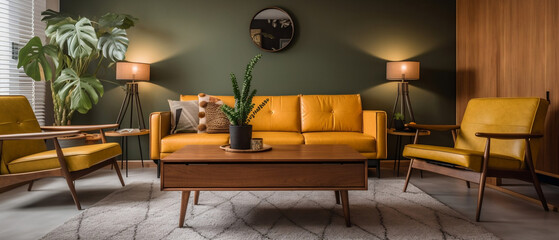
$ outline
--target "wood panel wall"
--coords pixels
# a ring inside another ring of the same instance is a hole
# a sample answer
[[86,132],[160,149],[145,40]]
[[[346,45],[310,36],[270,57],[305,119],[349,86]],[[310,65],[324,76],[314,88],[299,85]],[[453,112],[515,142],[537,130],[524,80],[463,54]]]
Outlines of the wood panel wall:
[[550,92],[550,107],[548,111],[546,122],[545,143],[543,151],[536,163],[536,168],[541,173],[559,176],[559,0],[456,0],[456,29],[457,45],[456,76],[457,80],[456,99],[456,118],[459,124],[469,99],[479,97],[535,97],[546,98],[546,91]]

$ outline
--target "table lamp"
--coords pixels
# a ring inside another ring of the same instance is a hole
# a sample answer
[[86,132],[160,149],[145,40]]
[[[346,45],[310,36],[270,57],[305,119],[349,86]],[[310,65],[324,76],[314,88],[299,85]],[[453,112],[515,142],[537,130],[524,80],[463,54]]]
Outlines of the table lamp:
[[390,122],[392,124],[392,120],[396,111],[399,101],[400,103],[400,112],[405,118],[406,114],[406,109],[408,110],[411,121],[415,122],[412,108],[409,96],[408,82],[406,81],[413,80],[419,80],[420,63],[416,61],[397,61],[395,62],[387,62],[387,67],[386,76],[387,80],[398,80],[398,89],[396,101],[395,101]]
[[119,80],[128,81],[126,84],[126,95],[124,99],[120,108],[119,114],[117,118],[117,123],[119,124],[119,128],[129,107],[130,107],[130,128],[132,128],[134,110],[135,108],[138,120],[138,124],[140,129],[146,129],[138,91],[138,85],[137,81],[150,81],[150,65],[146,63],[126,62],[116,62],[116,79]]

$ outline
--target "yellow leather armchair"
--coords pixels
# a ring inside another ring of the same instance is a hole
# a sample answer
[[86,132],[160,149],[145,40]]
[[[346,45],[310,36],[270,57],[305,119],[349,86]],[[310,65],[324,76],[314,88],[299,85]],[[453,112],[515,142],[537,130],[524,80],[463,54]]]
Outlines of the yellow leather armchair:
[[532,182],[535,188],[544,209],[548,212],[548,206],[535,173],[533,159],[537,159],[544,130],[544,123],[548,105],[547,100],[536,98],[481,98],[470,100],[460,126],[456,125],[423,125],[415,124],[409,125],[418,130],[451,131],[454,139],[454,147],[445,147],[417,144],[417,133],[413,144],[406,145],[403,152],[403,156],[411,159],[404,187],[405,192],[413,169],[425,170],[461,179],[467,181],[469,188],[469,182],[479,183],[478,196],[478,203],[476,213],[476,221],[479,221],[486,181],[486,177],[505,177],[516,178]]
[[[29,182],[29,191],[32,187],[33,181],[46,177],[64,177],[66,180],[77,208],[81,209],[73,181],[103,167],[113,165],[122,185],[125,185],[115,158],[122,153],[119,143],[107,143],[102,129],[118,127],[118,124],[93,125],[89,126],[39,126],[28,100],[23,96],[0,96],[0,145],[0,188]],[[93,131],[98,129],[102,137],[102,144],[97,144],[65,148],[61,148],[58,142],[57,137],[74,135],[83,131]],[[53,139],[55,150],[47,151],[44,139]]]

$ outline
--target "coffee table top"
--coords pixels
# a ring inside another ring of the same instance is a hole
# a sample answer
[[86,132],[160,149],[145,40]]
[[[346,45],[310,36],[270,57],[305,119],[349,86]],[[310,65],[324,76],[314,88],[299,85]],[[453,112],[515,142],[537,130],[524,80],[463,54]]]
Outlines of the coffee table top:
[[227,152],[219,148],[219,145],[188,145],[161,159],[165,162],[182,162],[186,161],[191,162],[262,162],[352,162],[360,162],[368,160],[364,156],[352,148],[346,145],[273,145],[272,151],[252,153],[237,153]]

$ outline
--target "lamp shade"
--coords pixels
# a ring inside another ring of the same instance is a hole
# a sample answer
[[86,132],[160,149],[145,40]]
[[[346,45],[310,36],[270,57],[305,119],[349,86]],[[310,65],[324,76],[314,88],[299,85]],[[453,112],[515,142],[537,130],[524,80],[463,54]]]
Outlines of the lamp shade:
[[116,62],[116,79],[119,80],[145,81],[150,81],[150,65],[146,63],[124,62]]
[[386,76],[387,80],[418,80],[420,71],[420,63],[416,61],[399,61],[397,62],[387,62],[387,67]]

